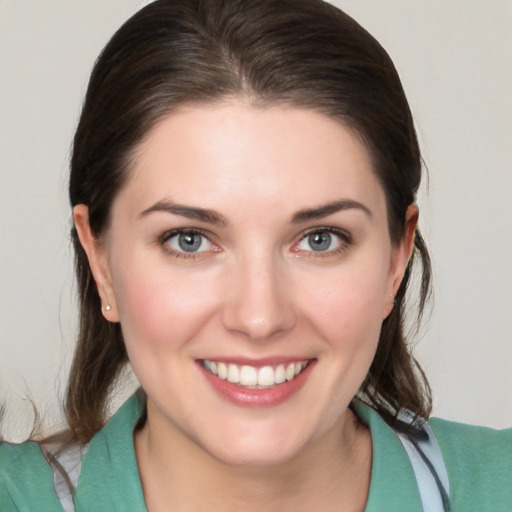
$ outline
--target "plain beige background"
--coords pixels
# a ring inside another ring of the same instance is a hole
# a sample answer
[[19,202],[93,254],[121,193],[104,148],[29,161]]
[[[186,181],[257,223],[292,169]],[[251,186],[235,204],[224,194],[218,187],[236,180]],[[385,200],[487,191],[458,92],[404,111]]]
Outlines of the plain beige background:
[[[512,117],[512,2],[508,0],[463,1],[447,0],[341,0],[335,1],[379,39],[395,61],[410,101],[430,176],[430,188],[420,194],[421,225],[432,252],[435,276],[435,306],[415,352],[429,376],[434,394],[434,414],[451,419],[500,427],[512,424],[512,201],[512,131],[510,125]],[[31,409],[24,397],[30,393],[50,424],[59,420],[58,397],[62,395],[74,340],[75,314],[72,261],[69,250],[68,234],[70,215],[66,193],[69,148],[92,63],[111,34],[142,2],[131,0],[0,0],[0,399],[8,404],[7,435],[21,440],[31,422]]]

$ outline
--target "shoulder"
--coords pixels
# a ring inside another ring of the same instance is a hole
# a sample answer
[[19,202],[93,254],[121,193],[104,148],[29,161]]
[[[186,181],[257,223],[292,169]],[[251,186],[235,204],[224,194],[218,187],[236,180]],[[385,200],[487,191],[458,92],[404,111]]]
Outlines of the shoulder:
[[[73,445],[54,455],[65,476],[59,471],[54,472],[38,443],[26,442],[18,445],[6,443],[0,444],[0,512],[34,511],[38,510],[63,512],[70,500],[69,485],[75,488],[73,499],[79,504],[80,510],[110,511],[115,510],[145,510],[143,494],[133,444],[133,431],[146,407],[142,396],[133,395],[117,412],[102,429],[95,434],[86,448]],[[44,449],[53,454],[51,445],[46,444]]]
[[429,422],[435,434],[441,449],[450,480],[450,494],[455,510],[504,511],[510,511],[510,505],[512,501],[512,488],[509,484],[512,480],[512,429],[499,430],[463,424],[434,418]]
[[463,424],[434,418],[429,422],[436,435],[447,464],[452,463],[463,463],[467,467],[475,466],[474,471],[485,470],[488,474],[508,470],[510,478],[512,467],[512,428],[501,430],[495,430],[490,428]]
[[4,487],[7,485],[14,485],[18,477],[30,477],[39,479],[50,474],[45,470],[49,469],[39,445],[33,442],[27,442],[19,444],[14,444],[3,442],[0,445],[0,482]]
[[20,444],[0,443],[0,509],[4,512],[13,512],[19,510],[30,510],[29,505],[37,503],[46,510],[61,510],[60,505],[56,500],[53,485],[53,473],[44,456],[39,445],[33,442],[27,442]]

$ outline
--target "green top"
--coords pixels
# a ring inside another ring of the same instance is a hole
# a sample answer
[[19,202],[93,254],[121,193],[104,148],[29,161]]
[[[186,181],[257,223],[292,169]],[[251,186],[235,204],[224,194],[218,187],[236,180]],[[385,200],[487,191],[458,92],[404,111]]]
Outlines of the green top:
[[[500,431],[433,419],[430,423],[437,437],[449,475],[452,512],[512,512],[512,429]],[[133,443],[133,431],[144,407],[141,398],[134,394],[93,438],[84,457],[76,491],[75,503],[77,512],[147,512],[138,471]],[[421,501],[413,470],[406,453],[395,433],[373,409],[359,403],[357,411],[370,428],[373,446],[373,458],[370,491],[365,512],[422,512]],[[53,487],[53,474],[37,443],[27,442],[20,445],[2,444],[0,448],[0,512],[30,511],[63,512]]]

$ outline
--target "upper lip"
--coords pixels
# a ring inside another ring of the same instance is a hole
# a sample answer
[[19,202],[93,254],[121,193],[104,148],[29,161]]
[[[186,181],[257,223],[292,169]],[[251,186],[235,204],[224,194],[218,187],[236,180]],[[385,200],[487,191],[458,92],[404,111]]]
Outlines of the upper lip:
[[305,356],[272,356],[263,358],[233,357],[211,356],[213,357],[205,357],[198,360],[201,361],[206,360],[214,362],[219,362],[241,366],[249,366],[257,368],[268,366],[286,365],[292,363],[312,360],[313,358]]

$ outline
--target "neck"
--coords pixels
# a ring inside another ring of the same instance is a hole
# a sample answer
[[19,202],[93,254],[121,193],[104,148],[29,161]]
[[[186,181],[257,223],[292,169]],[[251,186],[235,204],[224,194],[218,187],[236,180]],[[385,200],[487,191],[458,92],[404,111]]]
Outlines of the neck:
[[148,409],[148,422],[135,436],[135,447],[148,512],[204,510],[228,512],[243,510],[247,512],[257,511],[280,512],[310,510],[363,512],[369,489],[371,466],[371,439],[368,429],[359,423],[351,411],[347,411],[342,421],[291,459],[277,464],[254,466],[227,464],[215,458],[180,433],[170,436],[152,425]]

